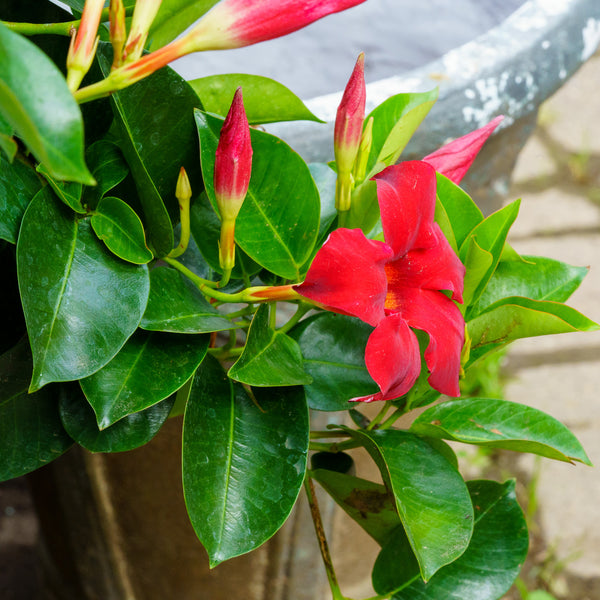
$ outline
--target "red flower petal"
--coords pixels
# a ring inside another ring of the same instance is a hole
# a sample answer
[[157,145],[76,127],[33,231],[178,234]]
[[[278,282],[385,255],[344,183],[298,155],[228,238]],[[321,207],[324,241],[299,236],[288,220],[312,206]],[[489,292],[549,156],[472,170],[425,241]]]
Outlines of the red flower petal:
[[460,357],[464,341],[464,320],[462,314],[452,300],[440,292],[420,289],[403,289],[402,305],[398,313],[410,326],[427,332],[430,338],[429,343],[424,355],[426,363],[430,372],[429,382],[433,388],[447,395],[456,397],[460,396],[459,385]]
[[367,239],[361,230],[338,229],[331,233],[323,246],[317,253],[308,271],[305,281],[294,288],[298,293],[335,312],[355,316],[375,327],[385,316],[384,306],[387,289],[387,279],[385,273],[385,264],[392,256],[392,249],[385,243]]
[[392,400],[408,392],[420,374],[421,364],[418,340],[399,313],[387,317],[378,325],[369,338],[365,353],[365,360],[367,368],[371,376],[381,388],[380,392],[368,396],[352,399],[356,401],[369,402],[379,400]]
[[395,261],[389,262],[385,267],[388,280],[388,292],[385,308],[389,310],[401,310],[401,304],[404,298],[404,289],[409,288],[418,288],[432,290],[448,290],[452,292],[452,298],[461,303],[464,286],[465,268],[441,231],[438,225],[434,223],[433,232],[437,241],[436,245],[427,249],[411,250],[403,257]]
[[402,256],[412,249],[432,247],[436,242],[431,230],[434,219],[436,196],[436,183],[435,170],[429,165],[421,161],[409,161],[388,167],[374,177],[377,184],[377,192],[385,240],[393,248],[395,257]]
[[455,183],[459,183],[467,172],[478,153],[488,138],[504,117],[498,116],[485,126],[453,141],[427,156],[423,160],[431,165],[439,172],[447,177]]

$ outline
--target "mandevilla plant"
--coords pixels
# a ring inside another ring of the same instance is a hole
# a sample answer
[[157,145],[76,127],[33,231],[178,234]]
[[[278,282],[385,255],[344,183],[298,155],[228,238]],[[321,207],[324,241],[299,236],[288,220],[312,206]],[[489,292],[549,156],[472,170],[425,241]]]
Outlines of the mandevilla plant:
[[[275,534],[288,517],[303,487],[309,499],[333,599],[342,600],[315,498],[315,480],[382,548],[371,573],[376,598],[498,600],[517,577],[529,546],[524,517],[516,501],[514,482],[464,481],[447,440],[591,464],[582,447],[565,426],[535,408],[497,399],[461,397],[460,380],[476,362],[521,337],[597,329],[597,325],[564,303],[581,282],[587,270],[542,257],[522,256],[505,241],[520,208],[517,200],[486,218],[458,184],[501,117],[419,161],[398,162],[407,142],[436,100],[437,91],[395,95],[365,116],[364,56],[360,54],[340,105],[335,126],[335,162],[307,165],[286,143],[253,126],[282,120],[317,119],[287,88],[265,78],[234,74],[186,82],[167,64],[184,54],[203,50],[233,48],[280,36],[364,0],[110,0],[65,0],[73,16],[47,1],[27,0],[0,8],[0,255],[4,286],[4,332],[0,361],[0,479],[9,480],[39,468],[77,444],[93,452],[126,452],[147,443],[168,419],[183,416],[183,487],[189,518],[213,566],[255,549]],[[354,476],[348,450],[366,448],[383,484]],[[311,430],[309,411],[338,411],[329,428]],[[425,406],[407,429],[397,428],[398,418]],[[375,401],[377,410],[367,419],[364,404]]]

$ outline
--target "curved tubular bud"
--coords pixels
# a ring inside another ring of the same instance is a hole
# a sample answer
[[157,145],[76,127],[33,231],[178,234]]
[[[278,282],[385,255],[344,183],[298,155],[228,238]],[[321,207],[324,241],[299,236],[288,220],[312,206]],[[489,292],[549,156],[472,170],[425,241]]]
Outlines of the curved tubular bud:
[[153,22],[160,7],[162,0],[137,0],[135,6],[129,34],[125,48],[125,52],[124,61],[127,63],[139,59],[142,54],[149,30]]
[[67,82],[69,89],[73,92],[77,90],[83,78],[88,71],[92,64],[98,42],[97,33],[101,18],[102,11],[104,7],[104,0],[86,0],[83,11],[79,28],[72,38],[66,62],[67,66]]

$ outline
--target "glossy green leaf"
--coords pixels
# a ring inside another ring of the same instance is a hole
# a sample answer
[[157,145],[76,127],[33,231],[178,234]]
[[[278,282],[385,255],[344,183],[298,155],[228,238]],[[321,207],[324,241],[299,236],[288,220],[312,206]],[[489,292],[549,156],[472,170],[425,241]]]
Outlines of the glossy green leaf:
[[[365,123],[373,116],[373,140],[367,166],[368,176],[364,179],[369,179],[384,166],[388,166],[397,162],[406,145],[420,124],[434,105],[438,97],[438,89],[436,88],[428,92],[399,94],[389,98],[378,106],[366,116]],[[378,164],[382,166],[375,169]]]
[[472,342],[472,348],[491,344],[506,343],[520,338],[578,331],[590,331],[598,329],[598,325],[574,309],[558,302],[532,300],[527,298],[517,297],[508,297],[487,308],[485,312],[471,320],[467,324],[468,332]]
[[479,445],[531,453],[567,462],[576,461],[591,465],[590,461],[579,442],[566,426],[544,412],[528,406],[503,400],[483,398],[469,398],[444,402],[429,408],[412,423],[411,430],[416,434]]
[[472,230],[484,220],[484,216],[478,207],[465,191],[456,184],[440,173],[436,173],[437,183],[437,204],[442,206],[448,221],[452,228],[453,238],[456,242],[457,247],[462,246]]
[[196,532],[208,553],[211,566],[255,549],[272,536],[286,520],[295,502],[302,484],[306,467],[309,435],[308,410],[301,387],[254,389],[255,400],[249,398],[242,386],[229,380],[215,359],[208,356],[197,371],[184,416],[183,445],[183,487],[189,517]]
[[148,330],[190,334],[229,330],[235,328],[234,324],[220,314],[218,310],[212,307],[195,287],[179,273],[173,269],[165,267],[157,267],[150,272],[150,293],[147,307],[139,327]]
[[305,120],[323,122],[314,115],[295,94],[282,84],[267,77],[238,73],[225,74],[204,77],[189,82],[200,98],[205,111],[226,117],[235,92],[238,87],[242,87],[244,106],[249,123],[252,125],[286,121]]
[[57,197],[67,206],[76,212],[84,215],[87,211],[81,202],[83,187],[81,183],[73,182],[65,182],[56,180],[44,165],[40,164],[36,169],[46,180],[54,191]]
[[229,377],[235,380],[249,385],[262,387],[277,386],[292,386],[312,383],[312,377],[304,371],[301,351],[296,341],[285,334],[274,331],[269,325],[269,305],[263,304],[259,308],[254,317],[248,332],[245,350],[228,372]]
[[378,386],[371,378],[365,366],[364,354],[367,340],[373,328],[359,319],[327,312],[323,312],[304,320],[289,333],[297,341],[301,350],[304,362],[304,369],[312,378],[312,383],[305,386],[307,401],[312,409],[328,411],[346,410],[357,407],[348,401],[352,398],[364,396],[378,391]]
[[19,161],[15,161],[11,164],[0,155],[0,238],[16,245],[22,218],[26,209],[32,199],[42,186],[42,182],[32,168]]
[[113,425],[103,430],[99,430],[94,411],[76,385],[63,385],[63,391],[60,398],[60,416],[64,427],[68,434],[81,446],[92,452],[119,452],[132,450],[145,444],[153,438],[165,422],[169,415],[175,399],[175,395],[145,410],[126,416]]
[[[171,220],[177,220],[179,216],[178,204],[175,197],[175,189],[181,166],[186,168],[193,191],[197,192],[202,188],[197,167],[198,161],[197,137],[192,110],[201,104],[190,85],[168,66],[130,87],[113,94],[111,98],[119,138],[117,141],[130,167],[144,213],[143,218],[150,245],[159,257],[165,255],[173,248],[173,234]],[[105,75],[110,72],[110,51],[105,46],[100,53],[100,64]]]
[[471,303],[477,301],[487,285],[502,255],[508,233],[518,214],[520,203],[519,199],[490,215],[475,227],[460,247],[459,254],[461,260],[465,261],[468,254],[473,248],[469,241],[474,238],[479,248],[479,256],[481,251],[488,252],[492,257],[492,262],[475,288],[468,291]]
[[0,148],[5,154],[5,156],[11,164],[17,152],[18,148],[17,144],[14,138],[14,133],[13,129],[0,113]]
[[75,219],[73,213],[57,200],[50,188],[46,187],[35,196],[24,215],[17,247],[17,262],[20,291],[34,360],[34,368],[30,390],[35,391],[49,382],[75,380],[92,374],[110,361],[137,327],[146,305],[149,289],[149,277],[147,267],[128,264],[111,255],[93,233],[87,219]]
[[453,563],[441,569],[425,584],[420,577],[408,553],[407,545],[403,542],[401,530],[397,530],[397,535],[381,552],[373,569],[373,581],[375,589],[384,594],[402,588],[392,596],[393,600],[497,600],[503,596],[517,577],[525,559],[528,547],[528,535],[524,516],[516,500],[514,480],[501,483],[480,480],[467,483],[474,510],[474,527],[472,539],[466,551]]
[[409,432],[389,429],[368,432],[347,430],[354,438],[362,443],[378,465],[385,483],[393,492],[398,512],[411,546],[417,558],[423,579],[428,580],[441,568],[457,559],[467,549],[473,528],[473,510],[465,482],[456,469],[443,455],[424,440]]
[[[219,245],[221,221],[205,192],[193,201],[190,211],[190,222],[192,235],[206,261],[215,272],[223,273],[219,262]],[[235,264],[231,275],[232,279],[248,279],[257,274],[262,268],[236,245],[235,256]]]
[[[310,256],[316,241],[319,225],[319,198],[318,191],[307,166],[296,152],[275,136],[256,130],[251,130],[251,141],[253,149],[252,173],[248,193],[236,221],[236,241],[252,259],[275,274],[287,279],[299,280],[302,266]],[[215,156],[222,120],[197,110],[195,114],[200,140],[202,169],[207,193],[215,208],[213,178]]]
[[125,417],[154,405],[168,397],[179,389],[192,375],[205,356],[208,347],[209,337],[204,335],[195,336],[137,331],[126,343],[117,355],[103,368],[92,375],[81,380],[81,388],[95,412],[99,429],[105,429]]
[[150,30],[149,39],[150,48],[154,50],[166,44],[174,39],[214,6],[220,0],[162,0],[159,11],[153,22]]
[[322,469],[311,470],[311,475],[328,493],[344,511],[364,529],[379,545],[385,544],[391,532],[401,524],[396,508],[393,495],[383,485],[349,475]]
[[498,265],[479,301],[480,310],[493,304],[506,297],[515,296],[521,296],[530,298],[534,300],[542,300],[558,302],[565,302],[578,287],[588,272],[588,268],[572,266],[549,258],[530,256],[524,256],[522,261],[501,261]]
[[119,148],[116,144],[106,140],[99,140],[87,148],[86,153],[86,160],[93,175],[97,182],[97,186],[85,187],[83,202],[89,209],[94,210],[103,196],[109,191],[122,182],[129,172],[127,165]]
[[492,253],[480,247],[475,236],[471,236],[466,242],[467,248],[464,260],[464,264],[466,269],[464,281],[463,300],[464,307],[469,307],[473,302],[474,296],[481,285],[485,278],[489,277],[489,273],[493,269],[494,261],[494,257]]
[[0,114],[4,119],[29,148],[39,162],[43,163],[51,174],[58,180],[74,181],[93,186],[94,180],[84,163],[84,147],[83,124],[80,110],[67,86],[64,78],[54,63],[30,41],[0,24]]
[[91,225],[98,238],[104,242],[109,250],[122,259],[135,264],[145,264],[153,259],[153,255],[146,245],[144,229],[140,219],[130,206],[118,198],[112,197],[104,197],[100,202],[91,218]]
[[27,394],[32,368],[31,354],[26,338],[10,351],[0,356],[0,426],[0,481],[11,479],[32,471],[56,459],[72,445],[73,441],[66,433],[60,421],[58,409],[58,396],[56,386],[51,386],[34,394]]

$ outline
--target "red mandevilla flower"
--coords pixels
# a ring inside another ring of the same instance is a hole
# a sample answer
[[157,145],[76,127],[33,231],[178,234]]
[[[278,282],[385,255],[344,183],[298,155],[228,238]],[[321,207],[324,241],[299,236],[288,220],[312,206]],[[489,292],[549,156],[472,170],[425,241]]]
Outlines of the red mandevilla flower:
[[[436,193],[435,169],[423,161],[411,161],[388,167],[375,177],[385,242],[366,239],[361,230],[338,229],[333,232],[315,257],[304,282],[294,287],[299,294],[335,312],[355,316],[376,327],[366,343],[365,360],[367,369],[380,388],[380,392],[354,400],[366,401],[394,399],[408,392],[420,374],[421,364],[418,339],[411,327],[424,331],[430,336],[424,357],[430,373],[429,382],[437,390],[451,396],[459,396],[460,356],[464,341],[464,319],[454,300],[461,303],[465,269],[434,220]],[[442,291],[450,291],[451,299]]]
[[457,139],[447,144],[424,158],[423,160],[431,165],[439,172],[447,177],[455,183],[459,183],[470,167],[478,153],[488,138],[503,119],[503,116],[498,116],[481,128]]

